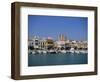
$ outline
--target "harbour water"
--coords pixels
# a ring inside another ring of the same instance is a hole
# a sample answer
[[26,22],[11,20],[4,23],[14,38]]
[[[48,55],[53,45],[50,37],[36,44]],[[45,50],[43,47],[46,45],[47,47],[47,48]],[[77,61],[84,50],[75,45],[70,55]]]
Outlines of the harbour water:
[[79,54],[75,53],[71,53],[61,54],[63,53],[57,54],[35,54],[35,55],[31,53],[32,54],[28,54],[28,66],[44,66],[59,65],[67,65],[82,64],[87,64],[88,62],[88,53],[77,53]]

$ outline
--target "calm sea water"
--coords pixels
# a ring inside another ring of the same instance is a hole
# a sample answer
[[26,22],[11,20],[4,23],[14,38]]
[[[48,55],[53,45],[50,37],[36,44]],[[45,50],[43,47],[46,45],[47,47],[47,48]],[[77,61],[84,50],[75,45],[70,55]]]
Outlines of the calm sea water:
[[80,64],[87,64],[88,62],[88,56],[85,52],[85,54],[79,53],[81,54],[77,54],[73,53],[75,54],[69,53],[65,53],[67,54],[46,54],[48,55],[44,54],[34,54],[36,55],[30,54],[28,56],[28,66],[42,66],[55,65],[67,65]]

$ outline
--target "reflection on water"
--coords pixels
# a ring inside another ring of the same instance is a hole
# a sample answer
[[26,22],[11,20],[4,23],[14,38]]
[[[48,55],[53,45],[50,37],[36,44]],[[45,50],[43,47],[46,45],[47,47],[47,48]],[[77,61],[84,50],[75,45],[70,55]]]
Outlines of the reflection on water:
[[79,53],[81,54],[73,53],[68,53],[66,54],[34,54],[36,55],[30,54],[28,56],[28,66],[40,66],[55,65],[70,65],[73,64],[71,65],[76,64],[87,64],[88,62],[88,57],[87,53]]

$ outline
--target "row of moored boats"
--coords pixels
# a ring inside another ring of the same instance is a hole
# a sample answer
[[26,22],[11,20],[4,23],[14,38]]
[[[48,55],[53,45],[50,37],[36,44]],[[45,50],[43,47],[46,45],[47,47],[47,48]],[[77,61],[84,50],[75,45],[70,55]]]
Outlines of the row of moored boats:
[[31,54],[55,54],[60,53],[64,54],[69,53],[78,53],[76,54],[84,53],[88,53],[87,50],[76,50],[73,48],[69,49],[71,50],[28,50],[28,53]]

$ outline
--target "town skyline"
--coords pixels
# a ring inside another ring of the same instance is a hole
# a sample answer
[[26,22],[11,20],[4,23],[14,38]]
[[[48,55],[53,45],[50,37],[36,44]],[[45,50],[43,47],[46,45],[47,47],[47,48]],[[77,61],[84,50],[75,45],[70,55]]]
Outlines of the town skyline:
[[41,38],[46,38],[50,37],[55,40],[58,40],[58,36],[61,34],[64,34],[62,35],[66,36],[66,38],[70,40],[83,41],[87,41],[87,20],[89,20],[85,17],[72,17],[56,16],[41,16],[29,15],[28,18],[28,36],[29,38],[35,35],[35,36],[39,36]]
[[[55,41],[58,41],[59,40],[59,36],[64,34],[61,34],[59,35],[58,36],[56,39],[52,37],[48,36],[49,37],[41,37],[37,35],[34,35],[30,37],[27,38],[30,40],[31,40],[35,37],[41,40],[51,39]],[[69,40],[70,41],[88,41],[86,40],[78,40],[70,39],[68,38],[64,35],[65,41]]]

